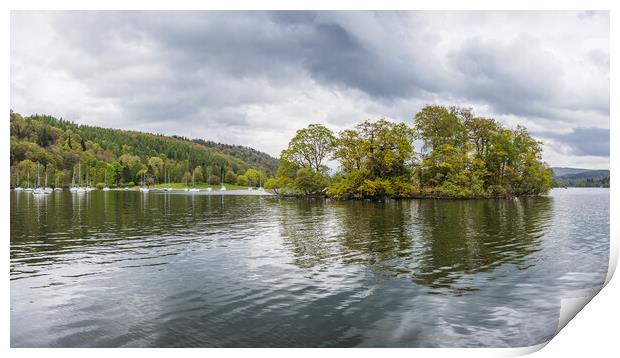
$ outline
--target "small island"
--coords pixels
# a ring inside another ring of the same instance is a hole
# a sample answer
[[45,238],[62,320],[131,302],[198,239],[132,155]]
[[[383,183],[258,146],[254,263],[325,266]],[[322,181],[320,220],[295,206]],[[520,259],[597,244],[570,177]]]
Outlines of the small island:
[[[428,105],[415,115],[412,127],[383,119],[375,121],[364,121],[352,129],[345,130],[336,135],[322,124],[312,124],[298,131],[281,155],[275,178],[269,179],[265,187],[281,195],[300,196],[325,196],[338,199],[395,198],[503,198],[507,197],[546,194],[553,185],[553,171],[542,160],[542,143],[531,137],[526,128],[519,126],[515,129],[505,128],[494,119],[478,117],[468,108]],[[338,162],[338,170],[332,172],[326,164],[330,161]],[[419,149],[413,146],[417,143],[421,145]]]

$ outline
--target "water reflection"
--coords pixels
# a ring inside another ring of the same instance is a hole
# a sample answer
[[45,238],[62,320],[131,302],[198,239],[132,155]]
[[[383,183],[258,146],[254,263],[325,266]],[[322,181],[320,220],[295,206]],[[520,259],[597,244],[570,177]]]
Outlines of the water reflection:
[[606,273],[609,248],[609,193],[603,190],[588,191],[566,190],[545,198],[525,198],[520,200],[343,202],[280,199],[276,197],[168,194],[113,191],[81,194],[61,192],[39,197],[25,193],[11,193],[11,345],[20,347],[129,346],[172,347],[266,346],[285,347],[417,346],[519,346],[540,343],[554,334],[561,296],[582,294],[600,288]]
[[457,201],[423,200],[419,201],[355,202],[326,203],[322,201],[284,200],[278,203],[282,239],[294,256],[293,263],[301,268],[323,267],[335,260],[348,265],[362,265],[379,275],[410,278],[416,283],[436,288],[454,288],[459,291],[475,290],[472,286],[452,287],[464,275],[490,271],[503,264],[510,263],[521,269],[534,265],[535,261],[527,260],[528,255],[540,250],[541,239],[551,223],[553,199],[548,197],[509,200]]

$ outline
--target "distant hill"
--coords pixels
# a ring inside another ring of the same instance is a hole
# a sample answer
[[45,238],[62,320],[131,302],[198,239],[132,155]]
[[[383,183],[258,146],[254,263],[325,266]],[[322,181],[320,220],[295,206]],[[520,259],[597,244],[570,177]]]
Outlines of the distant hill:
[[256,167],[266,168],[269,172],[274,173],[277,169],[279,163],[278,159],[274,158],[267,154],[250,147],[237,145],[233,145],[199,139],[194,139],[193,142],[216,150],[242,160]]
[[585,172],[590,171],[589,169],[576,168],[562,167],[552,167],[553,173],[554,171],[554,176],[557,177],[562,176],[568,174],[573,174]]
[[574,168],[552,168],[555,174],[554,179],[556,186],[561,187],[609,187],[610,179],[610,170],[594,170]]

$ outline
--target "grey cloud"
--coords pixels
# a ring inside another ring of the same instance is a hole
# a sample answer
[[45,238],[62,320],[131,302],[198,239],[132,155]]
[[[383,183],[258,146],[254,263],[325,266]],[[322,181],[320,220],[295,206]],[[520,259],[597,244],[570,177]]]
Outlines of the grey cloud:
[[544,138],[552,138],[569,147],[574,154],[582,156],[595,156],[606,157],[610,155],[610,131],[607,129],[594,128],[588,127],[577,127],[572,132],[565,134],[561,134],[550,132],[535,133],[537,135]]
[[[573,75],[583,72],[584,68],[567,66],[563,59],[573,55],[568,45],[550,50],[554,42],[537,31],[527,29],[529,16],[549,16],[566,22],[565,33],[592,28],[592,22],[601,23],[606,32],[596,33],[597,38],[608,39],[608,13],[583,13],[409,12],[219,11],[127,11],[36,12],[48,20],[50,27],[25,39],[15,28],[35,13],[13,12],[11,33],[13,44],[49,36],[45,62],[37,56],[38,47],[11,51],[12,76],[31,73],[34,79],[44,82],[48,73],[57,73],[86,89],[84,95],[94,101],[104,99],[118,107],[116,123],[127,121],[136,129],[141,122],[173,129],[176,122],[186,121],[208,129],[209,135],[241,139],[243,134],[229,135],[213,131],[246,128],[248,132],[280,126],[291,126],[291,118],[282,113],[302,113],[325,107],[339,108],[338,103],[346,103],[346,108],[325,113],[326,118],[299,118],[296,123],[300,126],[311,120],[346,125],[348,115],[361,114],[353,122],[379,115],[395,115],[408,122],[422,103],[459,103],[483,106],[497,116],[510,115],[536,122],[553,132],[552,123],[569,128],[583,127],[584,117],[597,119],[591,126],[608,127],[609,87],[603,81],[609,77],[609,51],[600,40],[579,54],[597,76],[575,83]],[[25,110],[45,112],[37,103],[63,102],[52,97],[38,102],[36,95],[12,83],[12,99],[17,103],[34,103]],[[487,29],[481,35],[474,30],[500,20],[514,23],[518,31]],[[79,103],[68,101],[60,115],[84,112]],[[302,96],[308,108],[293,112],[285,108]],[[285,143],[280,140],[258,148],[277,154]],[[593,151],[580,148],[578,140],[563,139],[578,154]],[[584,29],[574,29],[573,18],[583,23]],[[257,113],[267,118],[271,123],[253,118]],[[594,127],[591,136],[604,135]]]
[[552,54],[542,49],[535,39],[521,35],[509,43],[492,42],[477,38],[467,40],[458,50],[451,54],[450,59],[461,75],[462,90],[470,97],[477,100],[486,99],[498,113],[511,113],[529,116],[533,115],[544,116],[550,113],[544,113],[544,108],[549,108],[556,97],[563,94],[563,75],[562,70]]

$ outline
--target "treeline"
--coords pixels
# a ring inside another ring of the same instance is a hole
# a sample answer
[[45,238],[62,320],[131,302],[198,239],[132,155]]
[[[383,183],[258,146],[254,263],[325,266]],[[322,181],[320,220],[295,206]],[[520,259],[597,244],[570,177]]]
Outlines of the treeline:
[[275,173],[278,166],[278,160],[265,153],[249,147],[237,145],[233,145],[204,140],[202,139],[193,139],[192,141],[208,148],[212,148],[218,151],[226,154],[232,157],[237,158],[256,167],[262,168],[271,173]]
[[[535,195],[547,192],[553,184],[553,172],[541,159],[541,143],[532,138],[525,128],[507,129],[494,119],[475,116],[471,109],[433,105],[424,107],[415,117],[411,127],[403,123],[396,123],[382,119],[377,121],[366,121],[337,135],[322,125],[314,124],[298,131],[281,155],[276,177],[268,181],[266,187],[284,195],[324,195],[337,198],[370,198],[387,197],[400,198],[423,197],[471,198]],[[338,161],[339,167],[335,173],[329,172],[327,161]],[[420,151],[414,151],[414,143],[419,143]]]
[[608,170],[590,170],[588,171],[571,174],[567,174],[560,176],[556,176],[554,179],[554,187],[610,187],[610,174]]
[[[131,186],[144,181],[146,185],[168,182],[192,182],[192,178],[198,183],[218,184],[222,182],[243,185],[255,185],[266,180],[273,173],[272,166],[266,165],[264,156],[255,156],[261,160],[253,161],[252,156],[243,155],[244,160],[197,142],[177,137],[81,125],[51,116],[39,115],[24,117],[17,113],[10,111],[10,147],[11,185],[25,185],[29,177],[32,186],[38,165],[42,184],[46,174],[50,186],[69,186],[73,183],[86,185]],[[247,148],[234,153],[248,152]]]

